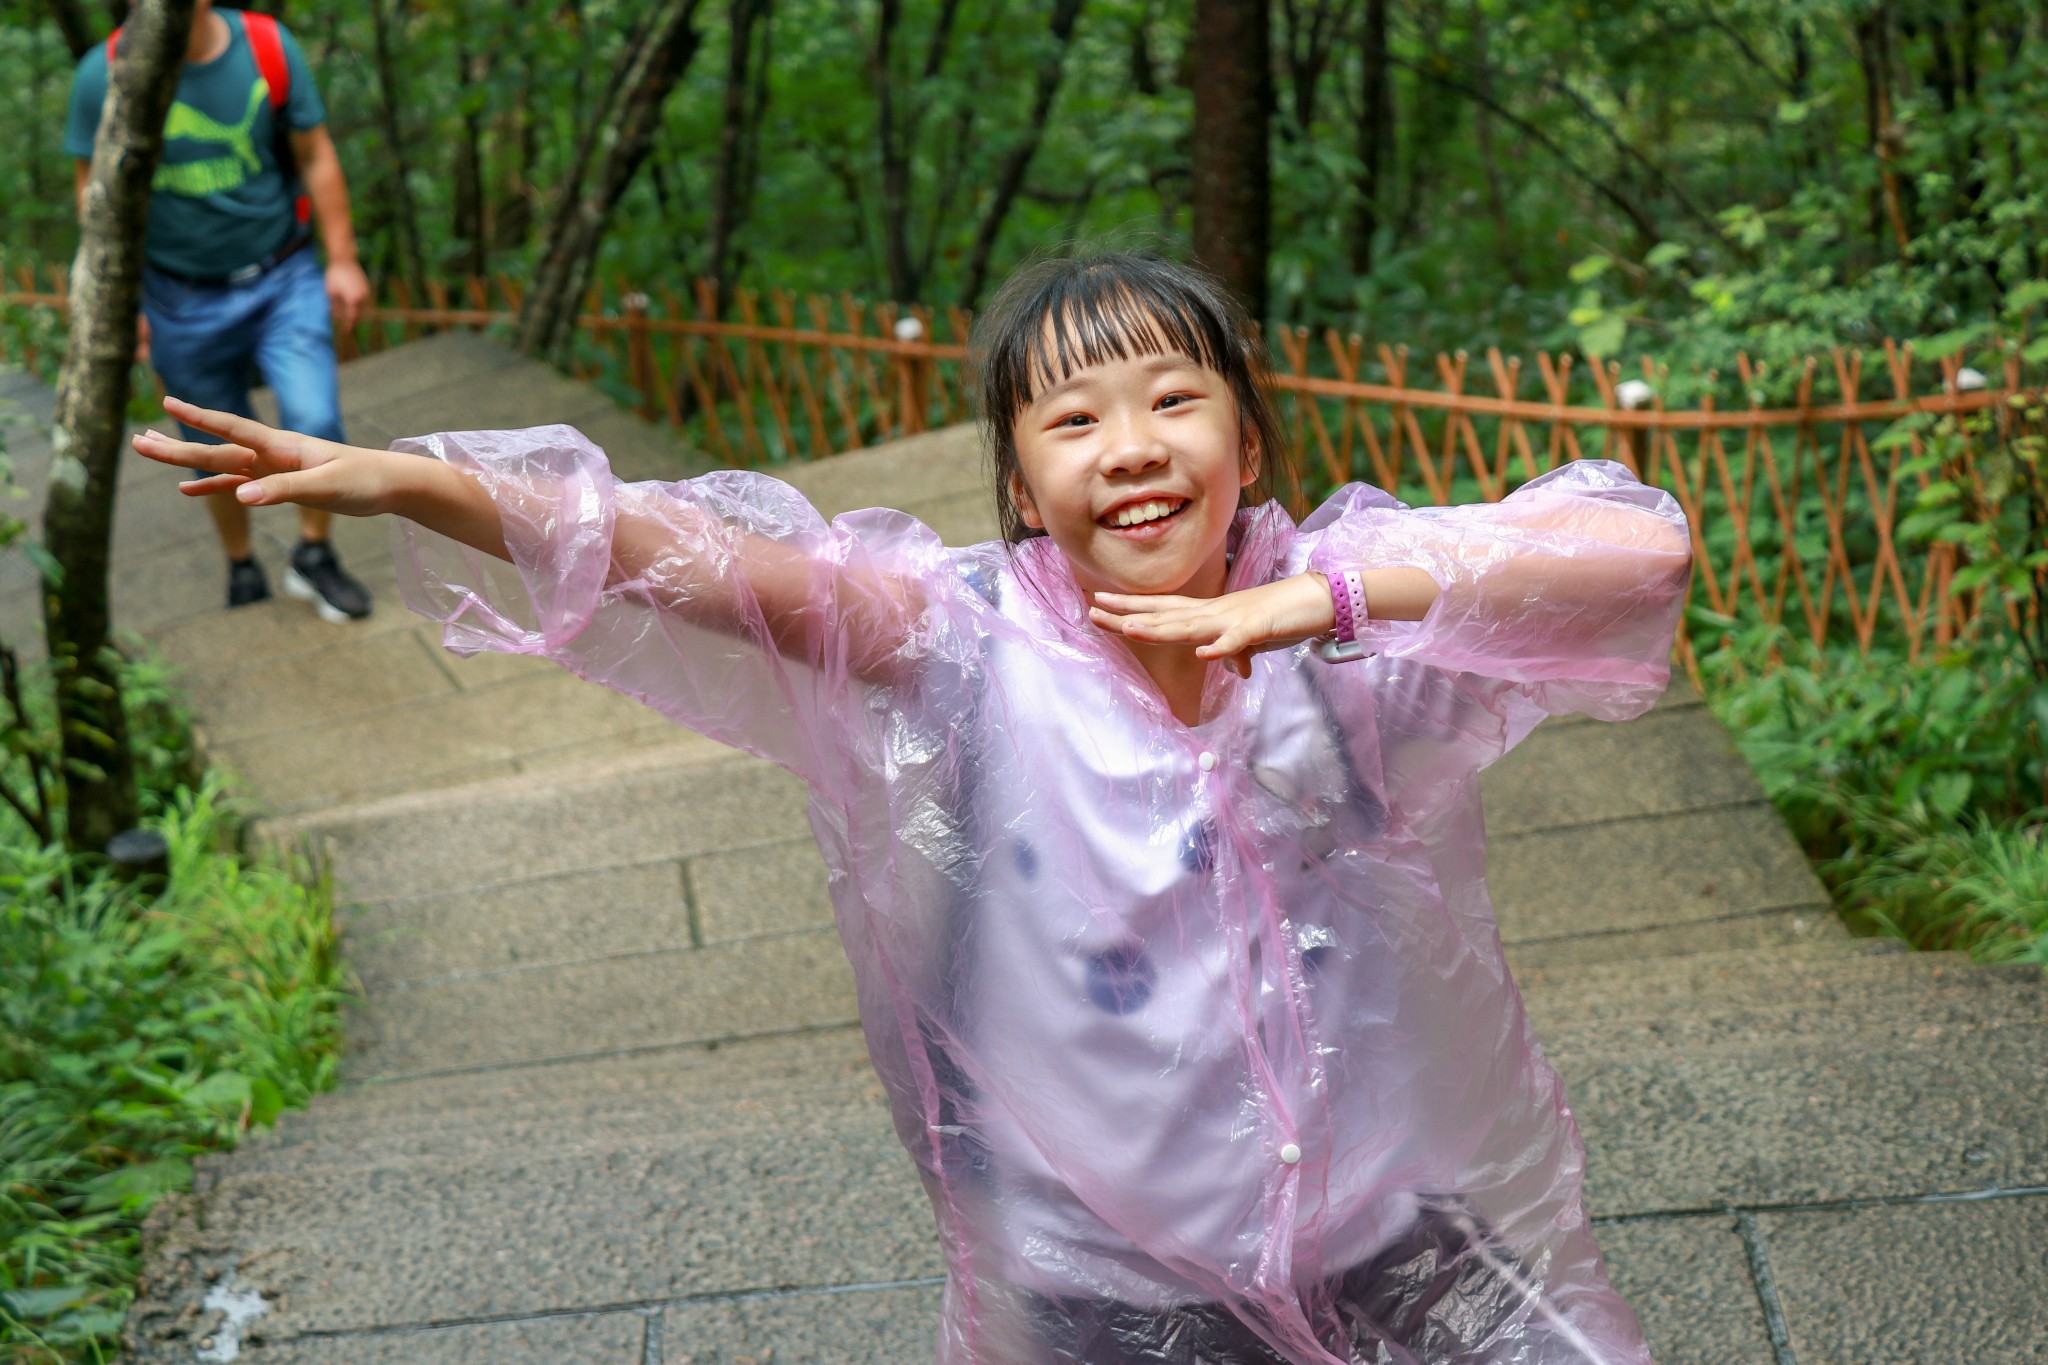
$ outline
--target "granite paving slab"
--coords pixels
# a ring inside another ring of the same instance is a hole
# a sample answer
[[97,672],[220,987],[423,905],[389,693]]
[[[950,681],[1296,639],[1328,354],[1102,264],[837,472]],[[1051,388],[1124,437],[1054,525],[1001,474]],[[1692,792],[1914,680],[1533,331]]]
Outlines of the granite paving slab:
[[645,1365],[649,1346],[650,1316],[636,1311],[603,1314],[567,1315],[416,1330],[309,1336],[269,1346],[261,1336],[250,1341],[250,1358],[271,1365],[495,1365]]
[[1614,1286],[1638,1316],[1657,1365],[1776,1365],[1764,1309],[1755,1289],[1747,1248],[1730,1214],[1717,1214],[1612,1223],[1599,1227],[1597,1236]]
[[[1771,909],[1826,906],[1829,898],[1773,807],[1758,803],[1512,833],[1490,830],[1486,865],[1504,940],[1512,944],[1572,935],[1627,931],[1733,918]],[[1529,775],[1543,790],[1555,790],[1548,773]]]
[[2048,1303],[2048,1191],[2025,1197],[1762,1214],[1757,1218],[1797,1365],[1875,1365],[1968,1362],[1972,1365],[2037,1365],[2048,1360],[2048,1331],[2044,1331],[2043,1305]]
[[633,955],[515,968],[369,992],[362,1015],[352,1023],[348,1074],[357,1080],[502,1065],[554,1062],[656,1047],[674,1047],[857,1023],[852,972],[832,930],[813,929],[692,949],[688,944]]

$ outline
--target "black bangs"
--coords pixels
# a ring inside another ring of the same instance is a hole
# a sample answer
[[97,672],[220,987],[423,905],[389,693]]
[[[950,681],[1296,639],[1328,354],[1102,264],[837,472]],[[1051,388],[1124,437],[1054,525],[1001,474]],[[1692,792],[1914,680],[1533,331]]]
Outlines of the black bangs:
[[1184,269],[1144,256],[1116,255],[1096,258],[1066,270],[1024,273],[1005,293],[1002,324],[990,329],[994,342],[981,359],[987,419],[1007,424],[1014,421],[1038,393],[1089,366],[1140,356],[1179,353],[1220,374],[1230,370],[1233,332],[1225,302]]

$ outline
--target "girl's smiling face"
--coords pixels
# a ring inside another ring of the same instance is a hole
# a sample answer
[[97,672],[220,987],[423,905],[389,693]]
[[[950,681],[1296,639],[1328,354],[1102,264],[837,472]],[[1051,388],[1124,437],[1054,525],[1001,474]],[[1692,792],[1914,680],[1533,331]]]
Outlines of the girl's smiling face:
[[1258,477],[1257,451],[1248,451],[1230,384],[1217,371],[1171,349],[1084,365],[1034,394],[1013,423],[1019,470],[1010,489],[1027,526],[1045,531],[1069,561],[1082,591],[1213,596],[1224,591],[1229,528],[1239,503],[1239,491]]

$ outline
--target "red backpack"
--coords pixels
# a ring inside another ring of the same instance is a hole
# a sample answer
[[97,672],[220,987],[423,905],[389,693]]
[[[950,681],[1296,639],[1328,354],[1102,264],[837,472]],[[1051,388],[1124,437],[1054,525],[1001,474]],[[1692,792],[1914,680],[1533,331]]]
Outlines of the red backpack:
[[[295,159],[281,115],[290,93],[290,68],[283,49],[279,23],[273,16],[241,10],[242,25],[257,68],[268,89],[268,103],[272,111],[275,130],[273,155],[288,184],[297,184]],[[302,187],[295,198],[294,210],[297,222],[303,225],[310,221],[310,202]],[[117,26],[106,40],[107,62],[111,70],[122,29]]]

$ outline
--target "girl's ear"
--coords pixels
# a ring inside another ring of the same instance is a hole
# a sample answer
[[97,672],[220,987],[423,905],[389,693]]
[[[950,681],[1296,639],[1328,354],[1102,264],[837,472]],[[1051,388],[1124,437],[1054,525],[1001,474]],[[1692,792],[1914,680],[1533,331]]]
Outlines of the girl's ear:
[[1243,453],[1241,459],[1240,488],[1249,487],[1258,480],[1262,471],[1262,453],[1256,432],[1246,431],[1243,437]]
[[1033,530],[1044,530],[1044,522],[1019,472],[1012,472],[1008,477],[1010,495],[1026,527]]

